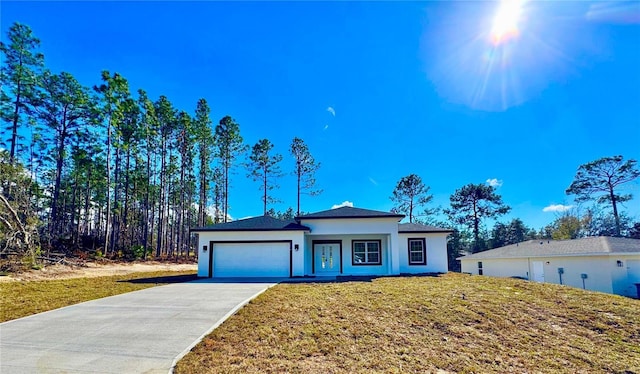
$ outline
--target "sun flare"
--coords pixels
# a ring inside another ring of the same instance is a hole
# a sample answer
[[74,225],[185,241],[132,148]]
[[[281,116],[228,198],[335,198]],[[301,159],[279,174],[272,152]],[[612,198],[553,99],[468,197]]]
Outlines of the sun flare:
[[498,45],[510,40],[518,37],[519,33],[518,25],[522,11],[523,0],[502,0],[493,21],[491,33],[491,39],[494,45]]

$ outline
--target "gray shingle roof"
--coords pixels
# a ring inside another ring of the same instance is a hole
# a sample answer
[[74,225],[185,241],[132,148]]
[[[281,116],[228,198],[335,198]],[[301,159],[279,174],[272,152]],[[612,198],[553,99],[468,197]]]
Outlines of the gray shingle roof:
[[531,240],[486,251],[466,256],[461,257],[458,259],[478,259],[514,258],[533,257],[587,255],[591,254],[632,253],[640,253],[640,239],[621,238],[600,236],[601,237],[592,237],[570,240],[562,240],[558,241],[554,240]]
[[339,207],[341,208],[332,209],[309,214],[296,217],[297,220],[314,219],[331,219],[354,218],[389,218],[394,217],[399,219],[404,218],[404,215],[387,212],[350,207]]
[[189,231],[195,232],[210,231],[310,231],[310,228],[299,224],[299,223],[292,220],[282,220],[269,216],[261,216],[245,219],[198,228],[193,228]]
[[398,232],[401,233],[444,233],[453,232],[453,230],[434,226],[418,224],[414,223],[400,223],[398,226]]

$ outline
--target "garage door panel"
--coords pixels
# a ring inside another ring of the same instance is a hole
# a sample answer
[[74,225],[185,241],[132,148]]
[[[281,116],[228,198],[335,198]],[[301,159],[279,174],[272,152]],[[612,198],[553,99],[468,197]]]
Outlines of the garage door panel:
[[290,249],[288,243],[227,243],[223,244],[215,244],[213,254],[213,277],[288,277],[290,272]]

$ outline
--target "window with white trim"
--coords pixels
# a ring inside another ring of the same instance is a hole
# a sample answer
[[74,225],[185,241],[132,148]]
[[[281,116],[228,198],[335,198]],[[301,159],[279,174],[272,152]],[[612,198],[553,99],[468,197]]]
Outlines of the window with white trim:
[[425,238],[408,238],[408,253],[409,265],[426,265],[426,242]]
[[361,241],[352,241],[352,265],[381,265],[382,261],[381,240],[363,240]]

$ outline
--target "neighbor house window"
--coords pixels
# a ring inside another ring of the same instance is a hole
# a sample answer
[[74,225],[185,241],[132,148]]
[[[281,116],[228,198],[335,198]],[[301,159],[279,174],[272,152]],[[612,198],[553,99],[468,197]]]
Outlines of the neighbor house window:
[[479,275],[483,275],[483,266],[482,262],[478,262],[477,265],[478,263],[478,273]]
[[381,248],[381,240],[365,240],[361,241],[352,241],[352,265],[381,265],[381,259],[382,255]]
[[426,242],[425,238],[408,238],[408,247],[409,265],[426,265]]

